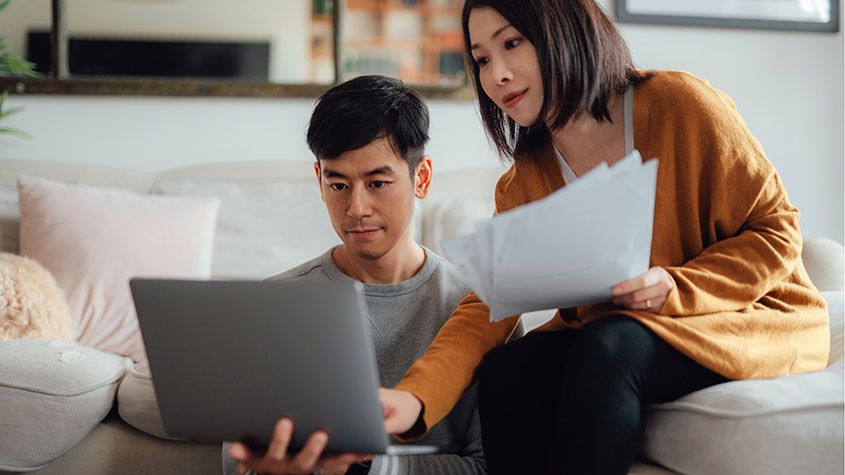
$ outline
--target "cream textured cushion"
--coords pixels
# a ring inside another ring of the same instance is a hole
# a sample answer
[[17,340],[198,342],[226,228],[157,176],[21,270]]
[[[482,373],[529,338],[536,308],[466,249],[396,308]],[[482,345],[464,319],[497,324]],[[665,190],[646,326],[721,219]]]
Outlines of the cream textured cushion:
[[74,340],[91,347],[132,357],[136,360],[146,359],[128,285],[129,278],[140,276],[161,277],[206,278],[210,275],[215,219],[218,205],[216,200],[139,195],[132,192],[79,185],[72,185],[31,177],[21,177],[18,181],[21,210],[21,254],[37,260],[53,275],[66,296],[75,328]]
[[111,409],[118,384],[128,365],[128,359],[73,343],[42,340],[0,340],[0,437],[0,470],[24,471],[37,469],[68,451],[88,434]]
[[787,474],[841,474],[845,460],[845,445],[843,407],[845,400],[843,384],[845,373],[842,356],[843,296],[841,292],[823,293],[829,304],[831,319],[831,366],[823,371],[773,379],[737,381],[726,383],[695,392],[676,401],[649,407],[646,412],[646,428],[642,450],[647,457],[670,469],[686,474],[754,475]]
[[118,392],[118,405],[119,415],[124,421],[142,431],[160,438],[178,440],[182,440],[168,435],[164,428],[157,401],[148,362],[144,361],[134,364],[121,383]]
[[0,340],[21,338],[38,339],[69,340],[71,335],[70,313],[64,296],[50,273],[35,260],[9,253],[0,253]]
[[429,215],[430,219],[424,232],[426,239],[424,243],[437,253],[445,256],[441,244],[442,240],[475,232],[475,228],[478,223],[490,220],[493,215],[495,207],[492,199],[481,197],[465,197],[460,199],[444,200],[434,205]]
[[153,185],[151,192],[166,195],[219,198],[220,204],[214,248],[213,276],[223,278],[243,278],[262,279],[289,269],[320,254],[340,242],[331,225],[314,176],[286,179],[244,179],[238,180],[175,178],[160,180]]

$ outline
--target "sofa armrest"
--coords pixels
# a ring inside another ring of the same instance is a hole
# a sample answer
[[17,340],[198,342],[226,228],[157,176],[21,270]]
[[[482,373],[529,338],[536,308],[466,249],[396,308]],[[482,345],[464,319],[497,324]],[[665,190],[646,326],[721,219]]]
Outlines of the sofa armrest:
[[803,262],[811,280],[819,291],[840,291],[845,290],[845,246],[841,243],[828,238],[807,239],[804,243],[802,254]]

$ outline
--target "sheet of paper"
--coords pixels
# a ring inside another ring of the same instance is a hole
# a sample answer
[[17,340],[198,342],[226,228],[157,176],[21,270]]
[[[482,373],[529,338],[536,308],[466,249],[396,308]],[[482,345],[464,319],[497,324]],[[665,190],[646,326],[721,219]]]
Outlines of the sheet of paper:
[[611,167],[599,166],[574,183],[541,200],[502,214],[478,226],[475,233],[443,241],[443,248],[469,284],[490,309],[490,317],[493,321],[529,311],[570,307],[610,300],[612,285],[644,273],[649,267],[658,161],[654,159],[644,164],[635,152]]

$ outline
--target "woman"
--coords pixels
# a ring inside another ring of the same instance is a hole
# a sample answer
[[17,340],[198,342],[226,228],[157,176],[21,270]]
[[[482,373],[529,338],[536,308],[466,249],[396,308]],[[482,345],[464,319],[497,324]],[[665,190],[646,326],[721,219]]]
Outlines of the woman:
[[441,418],[471,381],[479,365],[482,436],[490,473],[625,473],[632,464],[641,428],[640,409],[728,380],[779,376],[821,369],[826,364],[829,341],[826,304],[810,282],[800,259],[801,243],[797,209],[789,203],[779,177],[727,96],[691,75],[677,72],[640,72],[634,69],[629,51],[612,21],[593,0],[538,0],[466,1],[463,12],[465,47],[485,129],[502,154],[514,162],[496,186],[497,212],[502,212],[549,195],[602,162],[615,163],[636,146],[644,158],[659,160],[650,271],[613,287],[613,302],[563,309],[539,331],[500,348],[516,325],[516,318],[489,324],[487,308],[473,294],[465,298],[428,350],[394,390],[382,392],[389,431],[414,438]]

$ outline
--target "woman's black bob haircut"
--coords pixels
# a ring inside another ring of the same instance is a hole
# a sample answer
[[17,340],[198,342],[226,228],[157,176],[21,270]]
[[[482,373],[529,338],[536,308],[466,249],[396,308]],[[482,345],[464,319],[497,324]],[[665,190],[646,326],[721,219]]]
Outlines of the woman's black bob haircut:
[[[556,130],[586,113],[599,121],[611,120],[608,103],[611,92],[623,93],[627,88],[641,83],[650,77],[635,70],[629,50],[614,22],[594,0],[466,0],[462,13],[462,22],[467,69],[477,96],[482,120],[488,135],[498,150],[501,157],[507,161],[538,149],[549,139],[549,129]],[[488,6],[500,14],[534,46],[537,52],[545,94],[542,107],[536,123],[529,127],[522,127],[507,116],[483,91],[479,77],[479,67],[472,58],[468,23],[471,10]],[[544,119],[549,116],[549,127]]]
[[412,175],[424,153],[425,146],[429,139],[429,112],[419,94],[396,79],[378,75],[368,75],[354,78],[331,88],[320,97],[310,120],[307,133],[307,144],[318,160],[332,160],[346,152],[359,149],[378,139],[387,138],[394,150],[407,163]]

